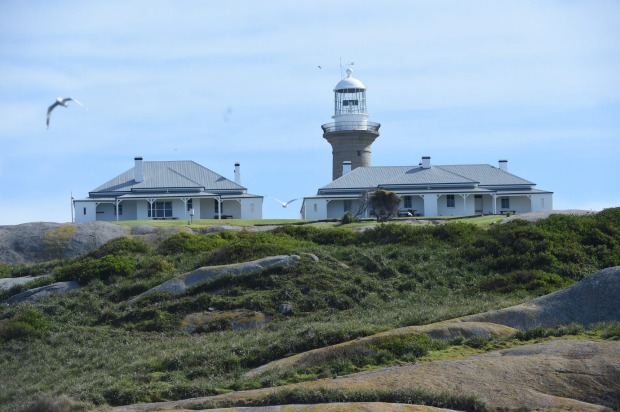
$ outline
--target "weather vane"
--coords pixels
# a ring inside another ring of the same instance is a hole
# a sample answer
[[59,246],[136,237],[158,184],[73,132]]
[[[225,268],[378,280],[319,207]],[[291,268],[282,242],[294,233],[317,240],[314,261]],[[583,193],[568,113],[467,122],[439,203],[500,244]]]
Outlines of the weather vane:
[[345,76],[344,74],[345,72],[345,67],[348,68],[354,65],[354,62],[344,63],[343,65],[342,58],[340,58],[340,71],[342,80]]

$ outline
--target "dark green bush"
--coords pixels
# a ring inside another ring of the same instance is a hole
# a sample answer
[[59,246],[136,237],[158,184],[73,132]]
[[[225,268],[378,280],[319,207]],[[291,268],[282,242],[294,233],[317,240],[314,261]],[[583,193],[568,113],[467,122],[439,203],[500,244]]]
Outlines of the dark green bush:
[[0,340],[7,341],[15,339],[25,339],[27,338],[41,336],[49,330],[50,326],[49,320],[42,312],[35,310],[28,310],[10,319],[0,321]]
[[474,241],[481,235],[484,233],[483,229],[471,224],[460,222],[450,222],[445,224],[434,226],[428,228],[434,238],[441,241],[449,243],[456,246],[459,245],[470,244]]
[[189,253],[194,253],[204,251],[212,250],[228,243],[229,240],[223,238],[224,237],[221,233],[204,235],[181,232],[170,237],[163,241],[158,250],[159,254],[167,255]]
[[370,344],[371,348],[388,352],[396,358],[401,358],[410,361],[426,355],[431,350],[437,349],[441,346],[439,341],[436,341],[426,335],[421,335],[412,334],[408,335],[397,335],[385,336],[375,340]]
[[472,337],[464,339],[462,343],[463,345],[468,346],[472,348],[478,349],[482,349],[483,348],[489,343],[490,339],[489,337],[481,336],[472,336]]
[[341,219],[341,224],[350,224],[355,222],[359,220],[355,216],[352,211],[347,211],[343,216]]
[[409,225],[395,224],[382,224],[373,228],[366,230],[360,234],[360,241],[363,243],[386,244],[417,245],[425,241],[432,241],[432,235],[428,228],[418,227],[414,227]]
[[234,239],[225,245],[219,248],[213,255],[211,264],[227,264],[243,262],[254,260],[270,256],[293,254],[301,247],[309,244],[298,240],[282,232],[241,232],[236,234]]
[[603,328],[602,337],[606,339],[620,340],[620,322],[610,322],[606,324],[605,324]]
[[582,324],[571,324],[555,327],[543,327],[545,326],[534,327],[524,331],[519,331],[515,333],[514,338],[523,341],[527,341],[535,339],[540,339],[550,337],[557,337],[574,335],[578,335],[584,333],[585,329]]
[[503,275],[499,275],[481,280],[479,284],[480,289],[484,291],[488,291],[504,293],[512,293],[516,291],[523,290],[534,292],[538,294],[546,294],[567,286],[571,284],[572,282],[563,278],[559,275],[553,274],[538,270],[519,270]]
[[151,252],[151,247],[143,241],[133,239],[126,237],[121,237],[109,241],[97,249],[89,253],[89,256],[98,259],[108,255],[118,255],[141,254],[145,254]]
[[359,242],[359,237],[357,233],[347,228],[321,228],[309,226],[304,226],[289,225],[276,229],[273,233],[285,234],[299,241],[309,241],[316,244],[323,245],[336,245],[343,246],[354,245]]
[[57,271],[56,275],[57,279],[63,281],[74,280],[83,285],[85,285],[96,279],[106,282],[108,282],[118,277],[129,277],[135,273],[136,267],[136,260],[126,256],[107,255],[99,259],[87,258],[62,267]]

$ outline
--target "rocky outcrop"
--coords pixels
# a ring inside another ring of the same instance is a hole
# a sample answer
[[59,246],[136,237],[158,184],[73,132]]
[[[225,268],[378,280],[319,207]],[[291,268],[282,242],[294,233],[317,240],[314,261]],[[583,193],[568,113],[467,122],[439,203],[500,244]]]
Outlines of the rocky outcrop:
[[27,284],[34,281],[43,278],[50,277],[53,275],[43,275],[39,276],[28,276],[13,278],[0,278],[0,290],[7,290],[14,286]]
[[9,226],[0,226],[0,263],[9,264],[23,264],[43,262],[56,259],[76,257],[99,247],[111,240],[119,237],[126,236],[125,228],[108,222],[92,222],[80,224],[66,223],[35,222]]
[[301,258],[297,255],[279,255],[248,262],[234,264],[215,266],[202,267],[174,278],[133,298],[129,303],[132,303],[147,295],[157,292],[162,292],[171,293],[175,295],[183,294],[187,289],[191,287],[207,281],[216,279],[226,275],[242,275],[259,272],[269,267],[278,266],[290,266],[296,264]]
[[[322,358],[320,355],[332,352],[344,352],[351,351],[355,347],[362,347],[385,336],[424,334],[436,339],[444,339],[449,340],[457,337],[470,338],[476,336],[508,336],[518,331],[506,326],[489,323],[473,322],[467,324],[451,321],[446,321],[427,325],[404,327],[349,341],[338,344],[312,350],[267,363],[244,374],[245,378],[253,378],[267,373],[271,371],[310,365],[318,366],[316,359]],[[328,360],[330,356],[323,356]]]
[[592,274],[577,283],[558,291],[535,299],[527,303],[507,308],[459,318],[460,322],[490,322],[521,329],[527,329],[537,326],[553,327],[573,323],[578,323],[586,326],[601,322],[614,321],[620,320],[620,267],[611,267]]
[[210,332],[226,330],[230,330],[239,331],[253,329],[267,322],[268,318],[261,312],[254,312],[242,310],[234,310],[232,311],[209,311],[197,313],[193,313],[186,316],[181,323],[181,330],[187,333],[195,333]]
[[474,336],[506,336],[522,330],[537,326],[551,327],[573,323],[588,325],[603,322],[620,320],[620,267],[612,267],[595,273],[567,288],[533,300],[527,303],[499,310],[468,316],[427,325],[403,327],[363,338],[295,355],[269,363],[246,373],[245,377],[253,377],[270,371],[270,370],[302,364],[309,358],[316,357],[317,353],[326,352],[348,346],[364,345],[370,340],[390,335],[424,334],[436,339],[450,340],[457,337],[470,338]]
[[[354,374],[336,379],[324,379],[316,381],[226,394],[222,395],[151,404],[130,405],[114,409],[119,411],[126,410],[156,411],[174,409],[199,409],[206,403],[233,404],[236,400],[257,401],[279,390],[312,389],[334,389],[357,392],[369,390],[393,390],[401,388],[417,388],[432,392],[473,395],[485,403],[493,410],[521,408],[536,410],[548,410],[603,411],[618,404],[620,389],[620,341],[565,341],[560,340],[516,347],[461,359],[407,365]],[[231,410],[260,411],[277,411],[278,409],[240,408]],[[291,411],[302,410],[293,405]],[[318,404],[313,410],[322,410]],[[222,411],[232,409],[214,409]]]
[[25,291],[12,296],[2,303],[9,304],[13,304],[27,302],[46,297],[53,294],[60,294],[80,287],[78,283],[74,281],[67,282],[59,282],[49,285],[43,286]]

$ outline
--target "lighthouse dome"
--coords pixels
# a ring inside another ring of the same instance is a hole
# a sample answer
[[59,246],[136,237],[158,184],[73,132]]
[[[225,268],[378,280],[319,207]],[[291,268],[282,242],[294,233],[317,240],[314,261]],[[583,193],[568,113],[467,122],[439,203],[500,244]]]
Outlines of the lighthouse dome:
[[347,77],[338,82],[334,89],[334,91],[349,89],[360,89],[365,90],[366,88],[364,84],[359,80],[353,77],[352,76],[352,71],[349,67],[346,71]]

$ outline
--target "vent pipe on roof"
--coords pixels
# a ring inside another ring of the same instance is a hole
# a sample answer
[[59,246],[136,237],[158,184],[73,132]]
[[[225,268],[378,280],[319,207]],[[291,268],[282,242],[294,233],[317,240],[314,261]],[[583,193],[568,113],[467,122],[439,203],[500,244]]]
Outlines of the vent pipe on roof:
[[241,183],[240,178],[240,163],[236,162],[238,163],[235,163],[235,167],[234,171],[235,177],[235,183],[239,184]]
[[509,162],[506,160],[499,160],[499,169],[507,172],[508,170],[507,163]]
[[421,164],[422,168],[426,169],[431,168],[430,157],[431,156],[424,156],[423,155]]
[[343,176],[351,172],[352,168],[352,162],[350,161],[343,161],[343,165],[342,174]]
[[135,160],[134,175],[134,179],[136,183],[139,183],[143,181],[143,167],[142,163],[143,159],[141,156],[137,156],[133,159]]

